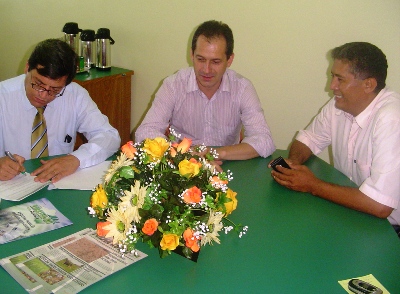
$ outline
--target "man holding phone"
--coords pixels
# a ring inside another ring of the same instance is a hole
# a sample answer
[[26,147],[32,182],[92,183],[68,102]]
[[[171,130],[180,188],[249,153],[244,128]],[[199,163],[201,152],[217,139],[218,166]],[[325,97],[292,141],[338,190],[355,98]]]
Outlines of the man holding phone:
[[[300,131],[291,147],[287,161],[291,169],[286,169],[280,166],[271,172],[274,179],[280,184],[290,189],[310,193],[314,195],[353,209],[358,210],[382,218],[387,218],[398,233],[400,228],[400,126],[400,95],[386,88],[387,64],[386,57],[380,49],[371,44],[363,42],[352,42],[333,49],[332,56],[334,62],[331,70],[332,78],[330,87],[335,97],[326,105],[305,130]],[[354,188],[335,185],[318,179],[306,166],[302,165],[312,154],[317,154],[331,144],[335,168],[341,171],[360,187]]]

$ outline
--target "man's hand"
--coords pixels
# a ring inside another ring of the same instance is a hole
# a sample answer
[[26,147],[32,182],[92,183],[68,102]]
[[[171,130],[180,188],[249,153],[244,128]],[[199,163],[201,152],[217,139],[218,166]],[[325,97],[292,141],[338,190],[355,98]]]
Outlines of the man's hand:
[[[223,170],[221,166],[223,163],[223,161],[219,159],[219,155],[215,148],[206,147],[204,150],[198,152],[194,151],[192,153],[201,157],[208,159],[218,172],[222,172]],[[213,160],[210,160],[209,158],[210,156],[213,157]],[[197,149],[196,146],[192,149],[195,150]]]
[[18,161],[16,162],[12,160],[8,157],[7,156],[0,158],[0,179],[1,181],[5,181],[9,180],[13,178],[19,174],[25,171],[23,164],[25,160],[24,158],[18,155],[14,154],[14,158]]
[[272,170],[271,173],[275,181],[281,185],[286,187],[292,190],[303,192],[313,193],[315,187],[318,183],[320,181],[306,166],[302,165],[296,165],[292,164],[290,160],[287,160],[287,162],[292,169],[288,169],[281,166],[277,166],[277,169],[279,172]]
[[72,155],[66,155],[66,156],[54,158],[49,160],[41,160],[42,166],[37,169],[30,174],[36,176],[35,181],[40,182],[45,182],[50,180],[54,183],[67,176],[74,173],[78,168],[80,164],[79,159]]

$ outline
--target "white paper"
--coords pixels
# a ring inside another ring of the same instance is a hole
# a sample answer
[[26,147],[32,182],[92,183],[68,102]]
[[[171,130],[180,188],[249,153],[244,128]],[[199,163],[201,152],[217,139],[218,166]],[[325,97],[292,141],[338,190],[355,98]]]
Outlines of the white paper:
[[42,183],[34,181],[35,176],[31,176],[30,174],[26,173],[21,173],[12,179],[7,181],[0,181],[0,198],[7,200],[15,201],[19,201],[29,196],[50,184],[48,182]]
[[79,169],[74,173],[66,177],[55,183],[51,184],[50,189],[63,189],[86,190],[93,190],[96,186],[104,181],[104,177],[111,164],[111,161],[106,161],[97,165],[82,169]]

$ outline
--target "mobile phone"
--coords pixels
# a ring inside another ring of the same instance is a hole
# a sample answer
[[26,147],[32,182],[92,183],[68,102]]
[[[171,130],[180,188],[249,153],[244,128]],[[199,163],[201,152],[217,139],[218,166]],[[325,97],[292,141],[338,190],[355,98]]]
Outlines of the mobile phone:
[[349,290],[355,293],[360,294],[382,294],[383,292],[381,289],[371,284],[366,282],[359,279],[351,279],[348,284],[348,286]]
[[273,160],[270,164],[270,165],[274,170],[279,172],[276,168],[276,166],[280,165],[281,166],[285,168],[291,169],[290,167],[284,159],[280,156],[279,157]]

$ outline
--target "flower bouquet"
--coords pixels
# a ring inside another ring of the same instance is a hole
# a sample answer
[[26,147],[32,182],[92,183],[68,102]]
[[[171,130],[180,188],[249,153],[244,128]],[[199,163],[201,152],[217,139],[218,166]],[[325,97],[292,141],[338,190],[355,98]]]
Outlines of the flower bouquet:
[[104,179],[104,183],[97,186],[91,197],[89,211],[91,215],[96,216],[101,220],[97,225],[97,232],[99,236],[112,239],[113,244],[120,247],[122,255],[128,252],[134,252],[138,241],[146,242],[150,247],[157,247],[161,257],[167,257],[173,250],[180,249],[184,256],[191,259],[193,253],[199,251],[201,246],[215,242],[220,244],[219,233],[222,229],[227,233],[232,230],[237,231],[240,237],[247,232],[247,227],[236,225],[226,218],[237,206],[236,192],[228,188],[228,182],[233,179],[231,172],[218,172],[212,162],[217,153],[208,153],[205,146],[192,147],[190,139],[185,138],[179,144],[174,141],[177,135],[170,135],[170,141],[163,138],[147,139],[140,143],[129,142],[122,146],[117,155],[117,159],[113,161]]

